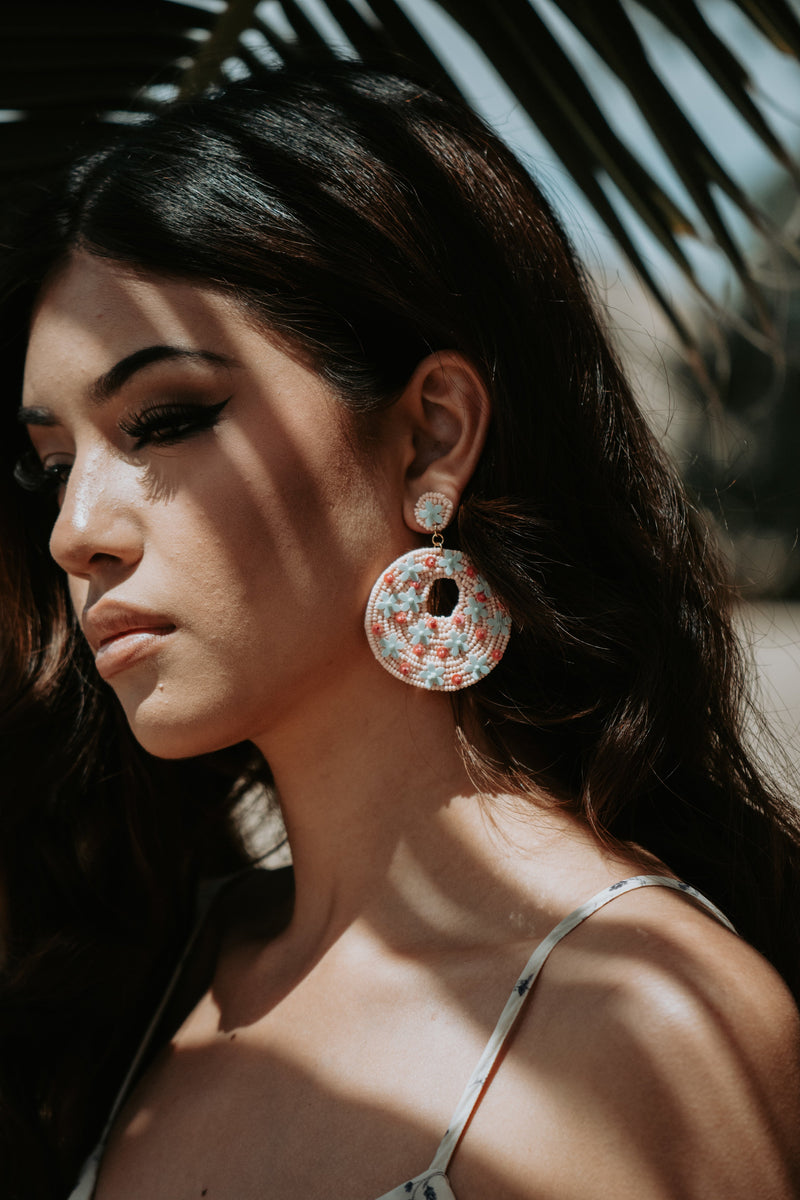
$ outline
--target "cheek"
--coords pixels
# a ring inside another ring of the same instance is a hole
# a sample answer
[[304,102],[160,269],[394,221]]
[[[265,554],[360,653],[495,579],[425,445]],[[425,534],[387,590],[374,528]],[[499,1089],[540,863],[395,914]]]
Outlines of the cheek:
[[363,630],[363,611],[375,577],[393,555],[387,526],[385,490],[342,438],[310,441],[306,449],[293,442],[267,448],[254,435],[249,439],[221,438],[167,504],[150,509],[143,559],[136,570],[148,600],[174,614],[183,632],[151,668],[120,676],[116,688],[137,737],[150,752],[169,757],[192,754],[255,736],[303,706],[311,692],[334,685],[371,654]]
[[287,608],[304,611],[353,590],[371,540],[380,537],[374,483],[343,438],[333,430],[323,439],[317,429],[315,439],[284,438],[279,446],[272,444],[267,455],[255,442],[237,445],[228,461],[236,462],[236,470],[214,470],[204,479],[204,497],[197,506],[202,529],[197,553],[216,574],[213,558],[237,579],[254,602],[277,591]]
[[[184,536],[170,573],[180,594],[175,596],[177,613],[186,620],[182,635],[152,670],[120,677],[116,688],[136,736],[147,750],[163,757],[183,757],[262,735],[304,708],[311,697],[339,686],[345,676],[371,654],[363,631],[363,610],[372,580],[359,551],[358,520],[352,512],[329,510],[327,524],[315,506],[302,510],[300,524],[275,523],[270,507],[240,499],[221,538],[218,527],[195,526],[195,554]],[[340,517],[334,538],[330,522]]]
[[273,462],[268,475],[253,454],[244,463],[239,455],[237,472],[211,470],[180,496],[155,556],[152,578],[162,571],[176,589],[176,617],[183,616],[192,635],[187,644],[192,662],[192,690],[199,701],[201,692],[235,693],[242,704],[261,703],[279,690],[286,699],[298,689],[322,684],[332,670],[341,671],[367,646],[363,633],[363,612],[372,583],[385,558],[373,496],[365,479],[353,468],[315,473]]

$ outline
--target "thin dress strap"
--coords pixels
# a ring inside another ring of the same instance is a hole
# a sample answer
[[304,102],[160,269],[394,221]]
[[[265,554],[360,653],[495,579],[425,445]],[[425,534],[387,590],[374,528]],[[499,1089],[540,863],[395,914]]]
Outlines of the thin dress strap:
[[485,1084],[539,973],[554,947],[577,926],[606,904],[628,891],[650,886],[661,886],[684,893],[698,902],[732,932],[737,932],[726,916],[703,895],[690,886],[674,878],[655,875],[642,875],[614,883],[577,908],[560,922],[541,942],[531,956],[522,972],[476,1067],[463,1092],[449,1126],[437,1150],[426,1177],[431,1173],[446,1173],[451,1158],[481,1098]]

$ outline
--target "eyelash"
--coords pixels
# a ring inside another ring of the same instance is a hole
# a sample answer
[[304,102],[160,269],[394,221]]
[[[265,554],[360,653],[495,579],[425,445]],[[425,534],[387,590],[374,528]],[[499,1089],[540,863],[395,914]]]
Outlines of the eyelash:
[[135,439],[134,449],[139,451],[149,444],[164,446],[174,445],[197,433],[213,428],[230,397],[219,403],[211,405],[174,404],[152,407],[118,424],[121,432]]
[[61,463],[45,468],[33,451],[27,451],[20,458],[13,469],[13,478],[23,489],[29,492],[42,495],[55,494],[61,486],[66,483],[69,470],[69,464]]
[[[169,446],[177,444],[194,435],[213,428],[231,396],[221,402],[211,405],[177,404],[158,406],[147,409],[118,424],[118,428],[123,434],[134,438],[134,451],[140,451],[148,445]],[[16,465],[13,474],[17,483],[27,491],[40,494],[53,494],[67,482],[71,464],[59,463],[45,467],[32,450],[22,456]]]

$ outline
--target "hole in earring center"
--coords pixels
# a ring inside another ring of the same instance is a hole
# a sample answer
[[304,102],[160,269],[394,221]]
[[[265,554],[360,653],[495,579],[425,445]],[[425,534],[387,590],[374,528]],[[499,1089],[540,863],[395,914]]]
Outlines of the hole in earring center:
[[426,606],[431,615],[445,617],[451,615],[457,605],[460,593],[457,585],[453,579],[441,578],[433,581],[429,589]]

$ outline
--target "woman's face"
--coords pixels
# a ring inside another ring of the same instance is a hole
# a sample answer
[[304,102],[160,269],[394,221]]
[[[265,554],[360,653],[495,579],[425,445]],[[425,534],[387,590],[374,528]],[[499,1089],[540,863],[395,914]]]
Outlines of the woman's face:
[[231,299],[210,289],[133,272],[120,265],[80,253],[49,283],[34,316],[25,373],[23,415],[44,471],[63,478],[51,552],[68,576],[71,596],[101,673],[117,693],[137,738],[153,753],[167,757],[190,755],[261,736],[304,703],[334,690],[371,658],[362,627],[364,604],[378,570],[412,542],[391,487],[397,456],[384,440],[359,453],[349,414],[321,379],[253,327]]

